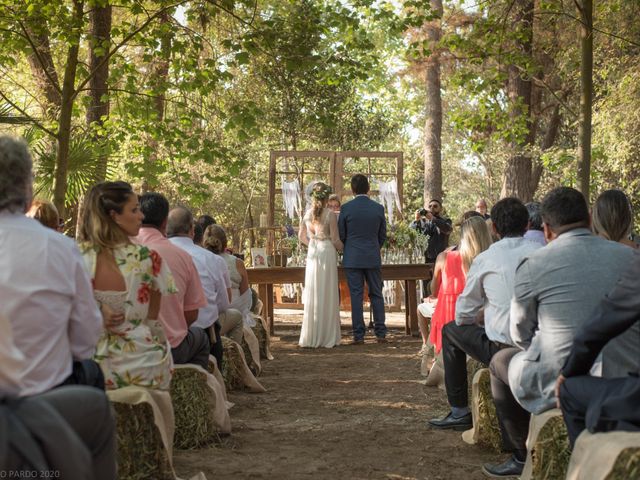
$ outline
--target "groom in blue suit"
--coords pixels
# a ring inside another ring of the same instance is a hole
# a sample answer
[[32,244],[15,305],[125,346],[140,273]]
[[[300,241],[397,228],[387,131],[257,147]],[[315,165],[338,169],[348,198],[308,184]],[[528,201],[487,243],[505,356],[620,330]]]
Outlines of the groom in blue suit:
[[339,236],[344,245],[344,249],[342,265],[346,276],[351,298],[352,320],[354,340],[351,344],[363,344],[366,331],[363,316],[363,302],[364,280],[367,283],[371,307],[373,313],[375,334],[379,343],[386,343],[386,332],[384,302],[382,295],[381,248],[386,239],[386,222],[383,206],[372,200],[368,196],[370,187],[367,177],[361,174],[355,174],[351,180],[351,187],[355,198],[342,206],[338,220]]

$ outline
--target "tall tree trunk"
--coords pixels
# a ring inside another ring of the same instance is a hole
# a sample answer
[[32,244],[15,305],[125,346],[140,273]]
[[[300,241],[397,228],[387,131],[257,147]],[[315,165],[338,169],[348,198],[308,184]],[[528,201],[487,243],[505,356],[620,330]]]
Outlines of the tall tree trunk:
[[[86,123],[92,133],[92,138],[98,143],[102,143],[106,140],[103,135],[97,132],[104,123],[104,119],[109,115],[110,104],[108,94],[109,61],[101,62],[109,51],[111,38],[112,6],[108,4],[104,6],[95,6],[90,15],[92,40],[91,44],[89,64],[90,71],[95,73],[89,83],[89,90],[90,102],[86,114]],[[105,180],[108,158],[107,152],[103,152],[100,157],[100,162],[97,180]]]
[[[42,108],[44,117],[50,120],[54,120],[59,112],[62,102],[58,76],[53,60],[50,45],[49,36],[44,23],[36,28],[29,26],[24,27],[25,36],[29,39],[32,47],[32,52],[27,57],[35,83],[42,96],[46,101]],[[46,22],[43,18],[41,22]]]
[[425,109],[424,144],[424,200],[425,204],[432,199],[443,199],[442,179],[441,136],[442,128],[442,105],[441,92],[439,43],[441,36],[441,19],[443,12],[442,0],[431,0],[431,10],[438,16],[426,26],[426,35],[431,53],[426,62],[425,81],[426,104]]
[[[527,134],[522,138],[511,142],[512,156],[508,161],[503,180],[501,197],[514,196],[525,202],[531,201],[533,194],[531,190],[532,166],[532,158],[528,149],[533,144],[531,115],[532,111],[532,82],[518,65],[509,65],[508,70],[508,76],[507,91],[511,106],[510,114],[514,124],[520,124],[524,115]],[[513,23],[518,32],[515,46],[521,55],[532,59],[533,39],[533,24],[534,0],[514,0],[512,8],[513,14]]]
[[[561,122],[560,103],[556,103],[553,110],[546,132],[541,145],[541,151],[543,153],[551,148],[555,143]],[[533,166],[530,189],[530,190],[534,195],[539,185],[543,170],[543,166],[539,158]]]
[[53,201],[61,217],[65,218],[65,200],[67,188],[68,162],[69,149],[71,136],[71,126],[75,93],[75,82],[77,70],[80,39],[80,28],[83,12],[83,3],[78,1],[74,0],[74,15],[72,28],[76,29],[77,40],[70,43],[67,55],[62,90],[61,108],[58,120],[59,125],[57,135],[58,142],[53,187]]
[[590,202],[590,179],[591,157],[591,139],[592,127],[591,123],[592,109],[593,77],[593,7],[592,0],[583,0],[578,7],[581,21],[580,29],[581,49],[581,86],[580,109],[578,164],[578,177],[580,184],[580,189],[588,202]]
[[[165,114],[166,86],[168,82],[169,67],[171,52],[172,39],[169,33],[165,32],[161,38],[159,57],[156,61],[153,70],[152,81],[157,82],[157,93],[153,101],[154,110],[156,116],[155,120],[160,124],[163,122]],[[158,158],[158,143],[156,139],[150,136],[148,140],[151,152],[144,162],[144,177],[142,185],[143,194],[155,185],[155,175],[151,175],[151,171]],[[167,24],[172,20],[169,11],[165,11],[158,16],[158,21],[162,24]]]

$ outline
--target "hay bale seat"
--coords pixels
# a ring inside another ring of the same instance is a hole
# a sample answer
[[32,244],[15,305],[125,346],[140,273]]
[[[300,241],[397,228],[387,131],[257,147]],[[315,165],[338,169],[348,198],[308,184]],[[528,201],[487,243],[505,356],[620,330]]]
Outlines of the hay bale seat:
[[216,407],[216,399],[214,394],[208,386],[206,372],[196,368],[176,368],[172,378],[170,391],[175,413],[175,427],[176,425],[174,444],[177,448],[186,449],[195,449],[221,440],[215,423],[214,414]]
[[[497,452],[502,452],[502,439],[496,411],[491,391],[490,378],[490,371],[486,368],[481,368],[473,375],[471,401],[473,421],[473,428],[463,433],[462,437],[465,442],[471,444],[478,444],[491,448]],[[472,370],[483,364],[477,363],[467,367]]]
[[259,374],[252,361],[253,357],[250,350],[249,346],[244,337],[243,338],[241,346],[245,357],[245,358],[250,369],[254,376],[258,376]]
[[260,358],[260,343],[255,334],[252,328],[245,325],[243,327],[243,339],[241,345],[246,362],[252,374],[257,378],[262,372],[262,366]]
[[567,430],[562,416],[554,416],[547,421],[540,431],[535,444],[531,447],[532,463],[532,480],[549,480],[565,478],[571,454],[571,452]]
[[567,473],[571,452],[567,431],[560,409],[551,409],[540,414],[531,416],[527,441],[527,458],[521,480],[547,480],[564,479]]
[[477,372],[483,369],[487,369],[489,365],[486,365],[468,356],[466,365],[467,367],[467,374],[468,396],[469,402],[471,402],[473,398],[473,392],[472,390],[473,380]]
[[603,433],[591,433],[585,430],[577,438],[571,458],[566,479],[571,480],[628,480],[640,478],[640,432],[626,431],[614,431]]
[[268,346],[268,332],[266,331],[261,319],[257,318],[255,326],[251,327],[255,335],[258,340],[260,352],[260,359],[269,359]]
[[640,447],[634,448],[625,448],[618,456],[611,471],[607,476],[605,480],[617,480],[640,479]]
[[115,412],[116,424],[117,454],[118,476],[119,480],[141,480],[145,479],[164,480],[171,480],[175,478],[169,453],[163,443],[160,432],[154,420],[154,413],[150,404],[145,402],[135,404],[123,403],[111,400],[111,404]]
[[240,354],[240,350],[239,345],[226,337],[222,337],[224,355],[223,358],[223,366],[221,370],[226,389],[230,391],[243,389],[244,385],[241,372],[242,364],[244,360]]

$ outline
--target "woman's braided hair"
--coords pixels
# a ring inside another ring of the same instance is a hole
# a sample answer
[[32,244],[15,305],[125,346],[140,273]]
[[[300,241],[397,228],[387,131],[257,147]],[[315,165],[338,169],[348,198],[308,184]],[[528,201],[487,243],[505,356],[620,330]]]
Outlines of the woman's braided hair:
[[326,205],[332,190],[330,186],[322,182],[319,182],[314,185],[310,195],[312,199],[312,220],[317,220],[319,219],[323,209]]

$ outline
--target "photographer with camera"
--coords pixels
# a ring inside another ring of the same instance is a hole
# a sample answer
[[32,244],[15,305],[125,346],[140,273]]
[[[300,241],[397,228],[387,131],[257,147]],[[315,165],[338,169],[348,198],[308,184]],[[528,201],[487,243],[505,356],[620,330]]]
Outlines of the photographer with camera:
[[[452,231],[452,223],[450,219],[441,216],[443,210],[441,201],[437,199],[432,199],[428,205],[428,209],[421,209],[416,212],[416,219],[409,225],[421,233],[429,236],[429,240],[427,248],[425,252],[425,263],[435,263],[438,254],[445,250],[448,245],[449,236]],[[423,289],[424,296],[427,297],[429,292],[425,281],[425,286]]]
[[428,209],[421,209],[416,212],[416,219],[411,223],[410,227],[415,229],[421,233],[429,236],[429,241],[427,249],[425,252],[425,263],[434,263],[439,253],[445,250],[448,245],[448,240],[452,230],[452,223],[450,219],[442,217],[442,202],[437,199],[433,199],[429,202]]

